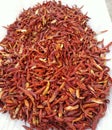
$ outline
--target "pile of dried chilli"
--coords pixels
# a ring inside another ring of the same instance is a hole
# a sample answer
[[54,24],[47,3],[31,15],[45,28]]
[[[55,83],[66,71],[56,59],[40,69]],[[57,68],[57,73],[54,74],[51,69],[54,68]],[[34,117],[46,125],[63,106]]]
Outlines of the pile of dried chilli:
[[[61,2],[49,1],[42,4],[38,4],[34,7],[23,11],[13,24],[7,27],[7,35],[0,43],[3,48],[0,52],[0,106],[2,112],[9,112],[12,119],[20,119],[25,121],[29,123],[31,128],[24,126],[25,129],[30,130],[36,129],[37,130],[49,130],[49,128],[53,129],[62,130],[84,130],[88,128],[95,130],[98,122],[100,118],[104,116],[109,100],[106,98],[109,94],[110,86],[112,85],[111,78],[108,73],[109,69],[105,64],[105,53],[109,51],[108,46],[104,47],[102,41],[98,42],[95,38],[95,34],[93,30],[87,25],[88,18],[86,15],[82,14],[79,8],[75,7],[70,8],[70,7],[62,5]],[[102,47],[98,47],[99,43]]]

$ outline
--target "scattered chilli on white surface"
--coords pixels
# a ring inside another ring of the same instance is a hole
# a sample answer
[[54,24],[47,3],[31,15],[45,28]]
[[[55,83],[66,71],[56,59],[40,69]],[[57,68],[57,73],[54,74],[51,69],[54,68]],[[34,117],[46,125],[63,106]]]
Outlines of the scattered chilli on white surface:
[[[106,45],[109,41],[112,41],[112,26],[110,18],[104,0],[61,0],[63,4],[68,4],[69,6],[78,5],[78,7],[84,6],[82,9],[82,10],[84,13],[88,12],[88,16],[91,18],[88,24],[98,33],[101,31],[105,30],[109,30],[108,32],[98,35],[97,39],[98,38],[100,41],[103,37]],[[0,3],[0,41],[4,37],[6,33],[6,29],[5,29],[1,26],[6,26],[14,22],[19,13],[21,12],[23,8],[27,9],[29,7],[34,5],[38,2],[41,2],[42,4],[42,0],[32,0],[34,1],[28,0],[21,0],[23,1],[17,0],[1,0]],[[0,113],[0,130],[23,130],[25,129],[21,126],[24,125],[24,122],[16,120],[11,120],[9,115],[8,113],[4,114]],[[112,90],[111,90],[109,98],[110,99],[110,103],[108,104],[108,108],[105,117],[102,119],[101,119],[98,125],[96,130],[112,130],[112,108]],[[112,75],[112,60],[106,64],[110,67],[111,67],[111,72],[110,72]],[[110,59],[112,57],[112,53],[107,55]],[[26,32],[26,30],[21,30],[21,32]],[[38,15],[38,9],[35,13]],[[51,22],[53,23],[57,22],[55,20]],[[70,108],[69,106],[67,109]],[[2,49],[1,46],[0,49]],[[0,92],[2,92],[1,90]]]

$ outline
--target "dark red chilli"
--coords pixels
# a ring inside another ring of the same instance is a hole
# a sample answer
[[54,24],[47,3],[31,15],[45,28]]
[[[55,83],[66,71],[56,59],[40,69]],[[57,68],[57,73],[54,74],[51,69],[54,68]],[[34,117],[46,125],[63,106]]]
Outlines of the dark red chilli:
[[[89,128],[95,130],[99,119],[105,115],[106,108],[109,101],[107,97],[109,94],[110,87],[112,86],[112,79],[108,73],[109,69],[105,64],[106,60],[105,55],[109,51],[109,47],[112,43],[111,43],[106,46],[103,45],[103,41],[97,41],[95,32],[89,27],[87,23],[89,19],[87,15],[82,14],[81,10],[75,6],[71,8],[67,6],[61,4],[61,2],[49,1],[42,4],[38,4],[32,8],[23,11],[16,20],[15,22],[7,27],[7,34],[5,38],[0,42],[0,46],[4,48],[0,52],[0,106],[2,112],[9,112],[12,119],[19,119],[29,123],[31,127],[23,126],[27,130],[47,130],[51,129],[60,130],[85,130]],[[97,47],[100,43],[102,47]]]

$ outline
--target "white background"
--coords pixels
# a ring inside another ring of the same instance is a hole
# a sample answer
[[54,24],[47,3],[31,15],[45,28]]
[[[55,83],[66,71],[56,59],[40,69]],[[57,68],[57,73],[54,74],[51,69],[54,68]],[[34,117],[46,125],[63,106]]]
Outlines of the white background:
[[[61,0],[63,4],[67,4],[71,6],[76,5],[74,4],[78,5],[78,7],[84,6],[82,10],[84,13],[88,12],[88,16],[91,18],[89,22],[89,24],[93,29],[95,31],[98,33],[101,31],[105,30],[109,30],[109,31],[105,33],[98,36],[98,40],[99,38],[101,40],[103,37],[106,45],[109,41],[112,41],[112,24],[109,16],[107,10],[104,0]],[[35,5],[38,2],[42,2],[42,0],[0,0],[0,41],[5,36],[6,32],[6,30],[1,26],[6,26],[14,22],[14,21],[20,12],[22,12],[23,7],[25,9],[26,9],[31,6]],[[23,121],[11,120],[8,114],[1,114],[0,112],[0,130],[24,130],[22,126],[25,123],[21,122]],[[108,106],[108,108],[105,117],[100,120],[100,122],[99,122],[96,130],[112,130],[112,90],[111,90],[109,98],[110,99],[110,103]],[[112,51],[107,55],[108,58],[111,58],[111,61],[106,64],[111,68],[111,72],[110,73],[112,77]],[[111,49],[112,50],[112,47]]]

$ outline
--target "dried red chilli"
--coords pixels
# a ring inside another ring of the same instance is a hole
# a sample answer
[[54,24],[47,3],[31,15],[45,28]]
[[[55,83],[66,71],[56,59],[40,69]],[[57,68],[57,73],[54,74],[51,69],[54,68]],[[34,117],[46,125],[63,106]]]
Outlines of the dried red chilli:
[[[3,48],[0,52],[0,103],[1,111],[4,112],[9,111],[11,118],[24,120],[30,124],[30,127],[24,126],[25,129],[30,130],[36,129],[37,130],[46,130],[51,128],[61,130],[84,130],[90,128],[93,130],[95,130],[98,122],[100,118],[104,116],[106,109],[108,101],[107,97],[109,93],[110,87],[112,84],[112,80],[108,73],[109,69],[105,64],[106,60],[105,57],[105,53],[108,52],[110,44],[105,47],[103,45],[103,41],[99,42],[95,39],[95,34],[93,30],[87,25],[88,17],[87,15],[82,14],[79,8],[75,7],[70,8],[70,7],[62,5],[61,2],[50,1],[45,3],[36,5],[35,7],[23,11],[14,23],[7,27],[7,35],[0,43]],[[102,44],[102,48],[97,47],[100,44]]]

